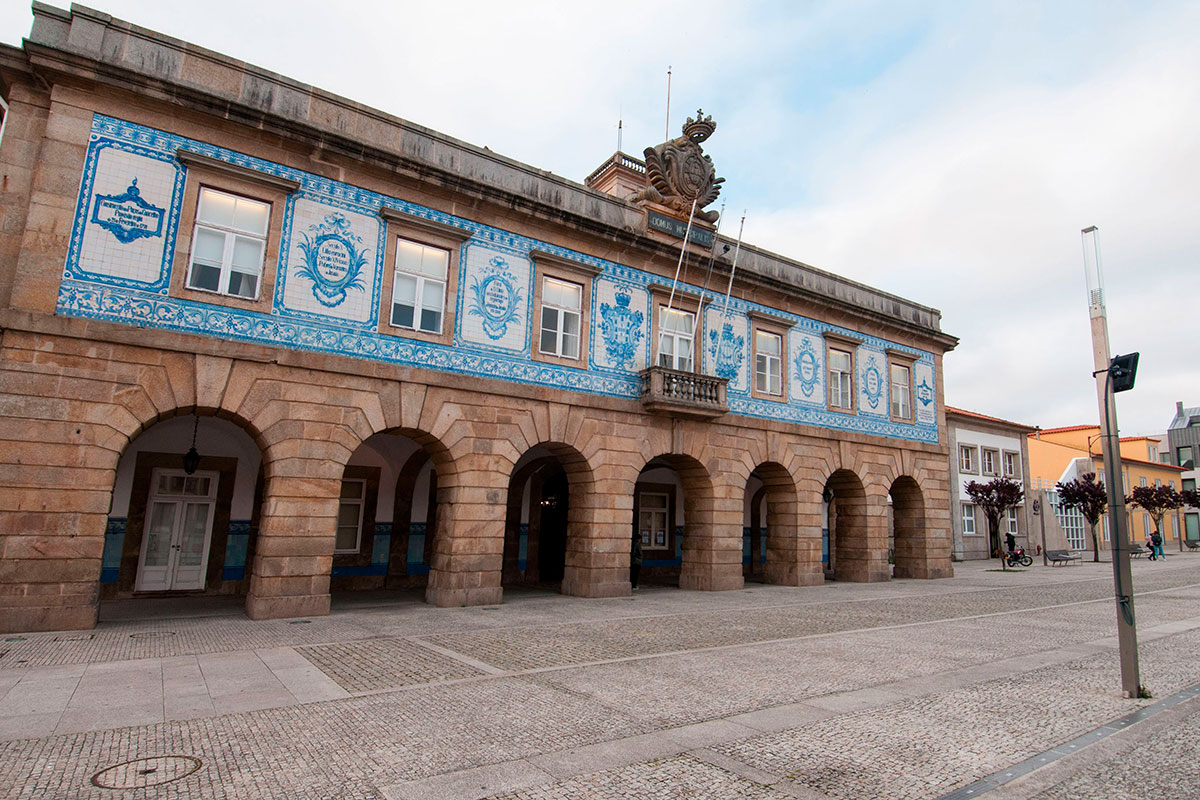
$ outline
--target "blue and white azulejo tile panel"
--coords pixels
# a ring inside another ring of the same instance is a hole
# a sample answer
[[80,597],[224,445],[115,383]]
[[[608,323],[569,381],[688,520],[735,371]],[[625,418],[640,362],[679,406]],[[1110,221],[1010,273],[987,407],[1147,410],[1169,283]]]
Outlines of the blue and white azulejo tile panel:
[[791,402],[823,408],[827,406],[825,375],[825,343],[823,337],[795,328],[789,334],[788,361],[784,368],[790,372],[790,385],[789,398]]
[[597,276],[593,284],[591,349],[593,367],[636,372],[646,368],[650,357],[650,318],[649,293],[633,284]]
[[[242,153],[95,114],[57,309],[58,314],[389,363],[633,400],[641,396],[640,371],[651,362],[654,345],[649,283],[663,284],[660,276]],[[931,353],[735,298],[729,302],[729,337],[724,334],[722,295],[681,281],[678,289],[710,300],[699,331],[703,371],[731,375],[730,409],[732,414],[922,442],[938,442],[935,376]],[[187,269],[187,254],[174,255],[186,170],[175,156],[182,149],[300,183],[300,190],[290,196],[283,213],[279,264],[264,264],[264,271],[275,270],[275,301],[269,313],[250,304],[211,304],[168,295],[171,271]],[[377,214],[384,205],[470,233],[461,251],[457,297],[446,298],[447,311],[455,313],[453,346],[377,331],[386,226]],[[532,359],[534,267],[528,253],[537,249],[598,268],[593,284],[590,351],[587,368],[549,364]],[[752,356],[748,315],[753,310],[792,322],[788,337],[787,402],[760,401],[748,394]],[[877,413],[837,414],[826,409],[825,331],[860,337],[858,407],[872,409],[861,393],[876,397]],[[915,422],[894,422],[888,418],[886,349],[900,350],[914,358]],[[879,393],[863,371],[873,356],[879,373]]]
[[171,155],[142,146],[110,139],[93,133],[85,163],[85,175],[77,209],[66,273],[66,277],[83,277],[156,291],[165,291],[174,247],[174,235],[184,171]]
[[863,415],[885,417],[890,416],[888,368],[886,354],[882,349],[871,345],[862,345],[857,348],[855,361],[858,375],[858,414]]
[[934,371],[931,361],[923,359],[915,364],[913,369],[915,417],[918,425],[933,426],[937,425],[936,402],[936,387]]
[[749,326],[748,316],[731,310],[725,315],[723,305],[713,302],[705,310],[702,334],[703,364],[705,373],[728,379],[728,390],[738,392],[749,392],[748,374],[750,357]]
[[530,340],[528,336],[532,289],[532,264],[528,256],[499,246],[470,242],[464,248],[460,281],[458,319],[461,340],[490,349],[527,352]]
[[290,198],[289,233],[281,254],[276,290],[276,309],[283,314],[374,327],[378,317],[383,241],[383,225],[379,215],[351,210],[346,204],[333,205],[306,196]]

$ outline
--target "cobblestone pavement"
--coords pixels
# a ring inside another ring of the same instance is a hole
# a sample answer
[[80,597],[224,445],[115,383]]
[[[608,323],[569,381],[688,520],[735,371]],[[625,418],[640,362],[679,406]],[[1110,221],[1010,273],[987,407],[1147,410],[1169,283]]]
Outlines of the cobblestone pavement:
[[[979,565],[960,565],[955,579],[788,589],[762,586],[716,594],[659,589],[605,602],[517,592],[499,610],[396,607],[351,608],[298,625],[223,617],[108,623],[87,640],[68,634],[29,634],[0,645],[0,748],[0,798],[506,798],[937,798],[1151,703],[1119,698],[1109,565],[988,573]],[[23,739],[6,733],[35,711],[40,691],[79,697],[94,669],[113,686],[158,678],[164,705],[185,683],[167,687],[168,669],[226,663],[230,683],[252,662],[291,689],[268,707],[229,713],[203,711],[115,728],[116,708],[91,729]],[[1048,767],[1005,787],[1005,798],[1179,798],[1178,787],[1198,785],[1194,755],[1200,698],[1173,708],[1170,724],[1146,721],[1106,740],[1125,747],[1154,723],[1153,779],[1128,765],[1141,760],[1114,751],[1085,774],[1067,771],[1047,783]],[[1135,565],[1143,682],[1160,697],[1200,683],[1200,556],[1183,555],[1164,564]],[[147,783],[146,788],[110,789],[93,785],[92,776],[109,767],[142,758],[158,760],[105,773]]]

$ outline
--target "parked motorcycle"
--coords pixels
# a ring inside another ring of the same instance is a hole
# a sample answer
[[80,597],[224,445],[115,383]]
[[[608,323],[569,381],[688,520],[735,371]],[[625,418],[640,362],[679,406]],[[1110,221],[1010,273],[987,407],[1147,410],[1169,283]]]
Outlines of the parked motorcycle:
[[1018,565],[1028,567],[1032,565],[1032,558],[1025,552],[1024,548],[1018,547],[1005,555],[1008,567],[1013,567]]

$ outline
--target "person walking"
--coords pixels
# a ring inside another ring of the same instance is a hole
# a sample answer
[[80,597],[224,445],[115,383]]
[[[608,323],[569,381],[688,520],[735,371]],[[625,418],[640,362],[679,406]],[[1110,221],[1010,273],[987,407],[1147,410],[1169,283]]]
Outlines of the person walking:
[[1146,539],[1145,546],[1148,551],[1148,560],[1153,561],[1157,560],[1157,551],[1153,542],[1153,534]]
[[634,591],[638,588],[639,574],[643,559],[641,536],[635,532],[632,539],[630,566],[630,579],[631,587]]
[[1165,560],[1165,553],[1162,546],[1163,539],[1159,532],[1155,531],[1152,535],[1151,538],[1153,545],[1154,552],[1157,557]]

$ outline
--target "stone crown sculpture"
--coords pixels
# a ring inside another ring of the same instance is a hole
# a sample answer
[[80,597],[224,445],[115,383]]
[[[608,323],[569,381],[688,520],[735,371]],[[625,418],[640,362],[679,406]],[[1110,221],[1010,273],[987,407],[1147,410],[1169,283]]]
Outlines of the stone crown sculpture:
[[687,217],[695,200],[696,220],[710,223],[716,222],[719,212],[701,210],[718,198],[724,178],[717,178],[711,158],[702,151],[700,144],[709,138],[717,127],[711,116],[704,117],[702,110],[698,110],[696,118],[688,118],[682,129],[683,136],[646,149],[644,153],[647,172],[648,187],[629,199],[636,201],[648,201],[663,204]]

